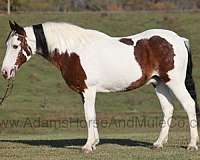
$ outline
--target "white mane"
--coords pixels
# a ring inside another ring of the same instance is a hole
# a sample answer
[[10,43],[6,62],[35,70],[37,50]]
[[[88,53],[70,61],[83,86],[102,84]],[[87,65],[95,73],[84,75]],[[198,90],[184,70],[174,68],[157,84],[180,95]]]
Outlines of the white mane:
[[94,30],[90,30],[79,27],[71,24],[65,23],[59,23],[47,22],[43,24],[43,27],[44,31],[47,41],[48,47],[50,52],[54,50],[55,48],[59,48],[60,51],[65,52],[66,50],[66,48],[69,52],[81,47],[89,43],[91,43],[95,40],[101,40],[105,38],[111,38],[111,37],[101,32]]

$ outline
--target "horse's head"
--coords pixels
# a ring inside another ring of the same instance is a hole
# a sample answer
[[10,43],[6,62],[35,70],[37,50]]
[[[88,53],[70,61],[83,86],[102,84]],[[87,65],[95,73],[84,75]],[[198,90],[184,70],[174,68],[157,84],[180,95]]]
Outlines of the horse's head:
[[5,79],[9,79],[15,76],[17,70],[26,62],[31,58],[32,52],[27,36],[27,34],[24,28],[19,25],[15,22],[13,24],[10,20],[9,22],[11,30],[11,31],[6,42],[6,48],[7,46],[6,52],[1,71],[2,74]]

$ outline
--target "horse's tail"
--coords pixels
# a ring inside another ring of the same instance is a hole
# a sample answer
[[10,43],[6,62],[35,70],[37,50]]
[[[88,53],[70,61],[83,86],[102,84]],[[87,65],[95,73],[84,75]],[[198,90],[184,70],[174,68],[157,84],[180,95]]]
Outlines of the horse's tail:
[[186,88],[191,96],[195,102],[196,113],[198,121],[200,121],[200,111],[197,100],[197,96],[195,88],[195,84],[192,76],[192,70],[193,66],[192,59],[192,55],[190,46],[189,41],[188,39],[184,39],[184,42],[188,52],[188,58],[187,69],[186,73],[185,84]]

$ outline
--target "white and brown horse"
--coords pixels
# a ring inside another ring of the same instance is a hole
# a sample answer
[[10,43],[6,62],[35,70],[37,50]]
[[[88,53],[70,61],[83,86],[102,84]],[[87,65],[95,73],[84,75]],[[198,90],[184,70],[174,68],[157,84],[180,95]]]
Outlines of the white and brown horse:
[[24,28],[15,23],[10,22],[11,31],[6,42],[7,48],[1,71],[5,79],[10,79],[15,76],[17,70],[35,54],[38,54],[51,62],[60,70],[63,77],[69,87],[82,95],[83,99],[86,120],[88,128],[88,138],[86,143],[83,147],[84,151],[91,152],[99,141],[99,137],[96,123],[95,102],[96,92],[109,92],[126,91],[138,88],[146,84],[153,84],[157,95],[160,101],[164,115],[164,122],[161,130],[160,135],[153,146],[160,148],[168,139],[168,133],[173,113],[173,106],[171,101],[172,93],[176,96],[187,113],[190,125],[191,140],[187,148],[193,150],[198,150],[197,144],[198,140],[197,121],[195,107],[197,111],[197,104],[194,83],[192,77],[192,62],[189,44],[188,40],[179,36],[175,33],[171,31],[159,29],[149,30],[139,34],[123,38],[111,37],[103,33],[93,30],[86,29],[73,25],[65,23],[46,23],[25,27]]

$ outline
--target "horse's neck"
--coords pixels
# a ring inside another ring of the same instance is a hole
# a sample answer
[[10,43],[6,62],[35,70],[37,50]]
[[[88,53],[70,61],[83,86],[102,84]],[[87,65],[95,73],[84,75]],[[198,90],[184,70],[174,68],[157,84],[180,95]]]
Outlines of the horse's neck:
[[[111,37],[101,32],[99,32],[95,30],[90,30],[84,29],[80,27],[69,24],[63,23],[45,23],[41,25],[44,32],[44,37],[42,37],[46,39],[46,46],[47,44],[49,54],[53,53],[55,50],[59,50],[59,53],[64,53],[67,51],[68,53],[75,52],[80,49],[83,49],[85,46],[90,45],[95,41],[102,40],[105,38],[111,38]],[[31,47],[33,53],[38,53],[38,49],[36,47],[36,36],[34,32],[33,26],[29,27],[25,28],[27,35],[28,39],[28,43]]]
[[50,52],[52,52],[56,49],[59,49],[59,51],[64,53],[67,51],[70,53],[76,51],[76,50],[84,47],[89,44],[95,40],[100,39],[98,38],[109,37],[103,33],[93,30],[89,30],[76,26],[70,24],[62,23],[46,23],[44,24],[43,24],[45,36],[46,36],[47,44]]
[[70,52],[84,43],[85,43],[86,39],[85,32],[84,32],[85,30],[81,28],[67,24],[61,23],[62,24],[52,23],[46,23],[42,25],[44,26],[43,27],[46,38],[47,43],[50,54],[51,53],[56,49],[60,50],[58,51],[65,53],[67,49],[68,51],[69,52]]
[[32,26],[28,26],[30,27],[26,27],[24,28],[27,36],[27,42],[28,44],[31,48],[33,54],[37,53],[36,52],[36,40],[33,30]]

